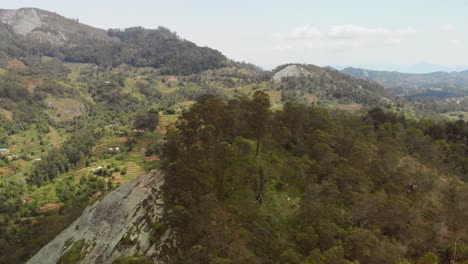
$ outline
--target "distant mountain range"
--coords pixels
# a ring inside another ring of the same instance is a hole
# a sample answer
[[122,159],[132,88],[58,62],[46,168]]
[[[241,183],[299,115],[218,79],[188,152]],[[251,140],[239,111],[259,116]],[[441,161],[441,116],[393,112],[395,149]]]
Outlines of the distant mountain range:
[[364,66],[342,65],[338,65],[328,66],[337,69],[342,70],[346,68],[359,68],[372,69],[376,71],[385,71],[394,72],[394,71],[402,73],[421,74],[437,72],[446,72],[463,71],[468,70],[468,65],[462,66],[449,66],[439,65],[427,62],[421,62],[411,65],[404,66],[398,65],[386,65]]
[[351,76],[377,82],[387,88],[413,89],[426,88],[447,88],[468,89],[468,70],[459,72],[444,72],[442,71],[422,74],[402,73],[394,71],[377,71],[350,67],[342,70],[341,72],[351,75]]
[[421,62],[416,64],[404,67],[399,67],[401,68],[397,71],[408,73],[412,73],[419,74],[437,72],[443,71],[446,72],[463,71],[468,70],[468,66],[447,66],[439,65],[427,62]]

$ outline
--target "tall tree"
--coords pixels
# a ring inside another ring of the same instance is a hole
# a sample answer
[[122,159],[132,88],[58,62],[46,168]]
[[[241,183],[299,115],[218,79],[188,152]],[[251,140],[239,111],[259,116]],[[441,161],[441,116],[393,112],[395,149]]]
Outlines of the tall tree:
[[260,91],[256,91],[254,94],[252,99],[250,103],[251,113],[250,120],[252,128],[257,140],[256,155],[257,156],[259,155],[260,143],[262,138],[267,130],[267,125],[269,121],[271,115],[270,106],[270,99],[269,95],[264,92]]
[[157,110],[158,109],[151,109],[147,112],[139,113],[136,117],[134,123],[134,127],[137,129],[147,129],[151,131],[154,131],[157,127],[159,123],[159,114]]

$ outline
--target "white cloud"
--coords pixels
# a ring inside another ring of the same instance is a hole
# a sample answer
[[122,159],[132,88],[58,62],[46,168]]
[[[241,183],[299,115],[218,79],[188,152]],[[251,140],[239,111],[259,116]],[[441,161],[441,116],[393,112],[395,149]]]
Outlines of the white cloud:
[[304,40],[317,39],[322,37],[323,36],[322,32],[316,27],[314,26],[300,26],[290,30],[289,32],[285,33],[274,33],[272,37],[278,40]]
[[364,39],[375,38],[392,39],[394,40],[409,36],[416,34],[416,30],[410,27],[397,29],[392,29],[380,27],[366,27],[350,24],[346,24],[344,25],[336,25],[331,27],[327,34],[330,38],[345,39]]
[[321,32],[317,27],[313,26],[303,26],[295,28],[288,34],[290,35],[286,36],[290,39],[295,39],[299,40],[308,39],[314,39],[322,37],[322,33]]
[[454,27],[452,24],[444,24],[442,25],[436,26],[433,28],[435,31],[444,32],[452,32],[456,31],[455,25]]
[[312,49],[327,48],[334,50],[340,50],[353,49],[365,46],[393,46],[400,45],[404,39],[412,36],[417,33],[415,29],[411,27],[393,29],[381,27],[367,27],[349,24],[331,26],[328,31],[322,33],[316,26],[302,26],[294,28],[287,32],[283,33],[276,33],[272,35],[277,41],[277,45],[272,49],[277,50],[284,50],[303,47]]
[[292,45],[288,45],[284,46],[285,45],[276,45],[278,46],[274,46],[272,49],[272,50],[277,51],[283,51],[293,49],[293,46]]

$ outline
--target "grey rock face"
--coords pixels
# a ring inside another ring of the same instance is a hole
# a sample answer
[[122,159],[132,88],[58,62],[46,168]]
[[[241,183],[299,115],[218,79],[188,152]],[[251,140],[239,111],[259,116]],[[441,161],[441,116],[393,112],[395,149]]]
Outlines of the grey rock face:
[[20,9],[18,10],[3,10],[3,12],[0,12],[0,21],[11,26],[14,32],[21,35],[25,35],[32,32],[33,30],[42,26],[43,24],[41,17],[35,9]]
[[9,25],[14,33],[44,43],[55,45],[55,46],[80,44],[92,41],[116,41],[116,40],[108,36],[105,30],[94,28],[80,23],[76,20],[66,18],[55,13],[33,8],[21,8],[23,9],[11,10],[4,10],[0,9],[0,22]]
[[300,67],[297,65],[289,65],[280,71],[276,73],[273,77],[273,80],[276,82],[280,82],[282,78],[287,77],[298,77],[302,75],[304,75],[306,76],[311,74],[301,67]]
[[150,243],[154,224],[161,220],[163,203],[160,189],[164,180],[163,175],[155,170],[148,174],[123,185],[107,195],[104,199],[85,209],[82,215],[69,227],[43,248],[27,262],[31,264],[56,263],[60,258],[64,254],[79,241],[83,241],[86,245],[79,263],[111,263],[116,258],[123,256],[130,256],[136,253],[144,254],[157,263],[158,255],[161,246],[170,247],[164,240],[170,240],[170,231],[166,231],[159,239],[159,243]]

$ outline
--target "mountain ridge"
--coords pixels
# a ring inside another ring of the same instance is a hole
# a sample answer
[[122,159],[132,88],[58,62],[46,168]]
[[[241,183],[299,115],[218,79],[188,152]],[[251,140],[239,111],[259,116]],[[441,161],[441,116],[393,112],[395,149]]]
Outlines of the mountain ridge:
[[211,69],[218,69],[228,64],[229,60],[220,52],[214,49],[198,46],[194,43],[181,38],[175,33],[166,28],[162,27],[155,29],[146,29],[141,27],[107,30],[92,27],[51,12],[33,8],[25,8],[14,10],[0,10],[0,53],[0,57],[8,57],[47,56],[59,58],[66,62],[91,63],[106,67],[115,67],[122,64],[127,64],[138,67],[151,67],[159,69],[165,74],[187,75]]
[[358,68],[349,67],[342,70],[341,72],[352,76],[377,82],[387,88],[407,88],[411,89],[424,88],[468,88],[468,70],[456,72],[445,72],[443,71],[428,73],[417,74],[413,73],[403,73],[396,71],[380,71]]
[[98,41],[102,41],[106,42],[113,41],[117,39],[109,37],[106,30],[97,28],[80,23],[76,20],[70,19],[53,12],[35,8],[22,8],[18,9],[0,9],[0,22],[9,25],[14,33],[43,43],[47,43],[55,46],[68,45],[76,45],[76,42],[86,40],[87,42]]

